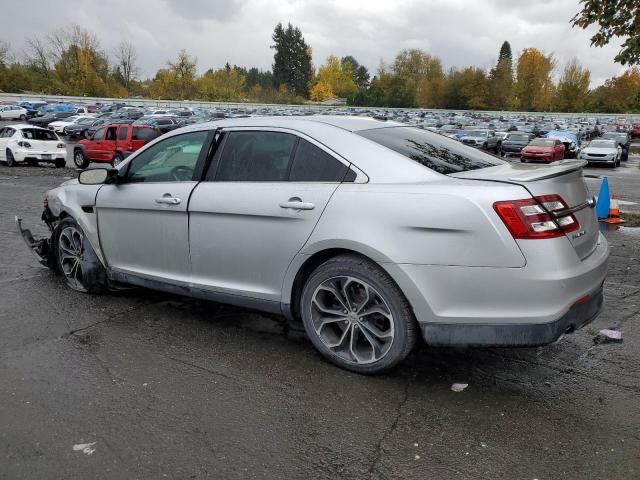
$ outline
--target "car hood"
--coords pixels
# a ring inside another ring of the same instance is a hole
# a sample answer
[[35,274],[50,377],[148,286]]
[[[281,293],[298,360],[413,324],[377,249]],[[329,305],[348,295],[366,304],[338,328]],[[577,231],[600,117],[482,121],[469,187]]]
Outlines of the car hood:
[[618,149],[606,147],[608,148],[589,147],[585,147],[582,151],[583,153],[590,154],[602,154],[613,155],[617,154],[617,150]]
[[548,153],[553,151],[553,147],[533,146],[527,146],[522,150],[531,153]]

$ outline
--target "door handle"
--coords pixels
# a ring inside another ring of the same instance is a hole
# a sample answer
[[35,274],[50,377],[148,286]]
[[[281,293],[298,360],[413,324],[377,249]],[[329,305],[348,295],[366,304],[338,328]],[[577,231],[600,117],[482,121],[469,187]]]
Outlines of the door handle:
[[316,206],[312,203],[306,202],[302,202],[301,198],[296,197],[292,197],[288,201],[280,203],[279,206],[284,209],[303,210],[313,210]]
[[170,193],[166,193],[160,198],[155,199],[156,204],[177,205],[181,203],[181,199],[176,197],[173,197]]

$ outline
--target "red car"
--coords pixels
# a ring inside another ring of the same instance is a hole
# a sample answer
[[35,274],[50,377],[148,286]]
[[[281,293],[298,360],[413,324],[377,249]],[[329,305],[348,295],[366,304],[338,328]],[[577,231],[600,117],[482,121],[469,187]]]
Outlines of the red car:
[[80,140],[73,148],[73,157],[75,165],[79,168],[86,168],[92,162],[110,163],[113,167],[117,165],[128,155],[162,134],[160,130],[154,127],[145,125],[135,126],[128,124],[109,124],[99,128],[89,139]]
[[631,136],[634,137],[640,137],[640,123],[633,123],[631,131]]
[[548,138],[536,138],[530,142],[527,146],[522,149],[521,154],[521,161],[525,163],[530,162],[538,162],[549,163],[557,160],[561,160],[564,158],[565,148],[563,144],[560,140]]

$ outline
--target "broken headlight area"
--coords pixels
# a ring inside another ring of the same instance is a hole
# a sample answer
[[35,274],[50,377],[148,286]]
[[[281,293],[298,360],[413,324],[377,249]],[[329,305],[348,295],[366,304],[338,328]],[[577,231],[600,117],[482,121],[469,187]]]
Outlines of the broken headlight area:
[[43,265],[49,268],[55,268],[55,256],[53,252],[52,237],[57,220],[47,206],[45,206],[41,218],[48,228],[51,234],[47,237],[35,238],[29,229],[23,228],[22,223],[22,219],[15,215],[15,221],[18,229],[23,239],[38,261]]

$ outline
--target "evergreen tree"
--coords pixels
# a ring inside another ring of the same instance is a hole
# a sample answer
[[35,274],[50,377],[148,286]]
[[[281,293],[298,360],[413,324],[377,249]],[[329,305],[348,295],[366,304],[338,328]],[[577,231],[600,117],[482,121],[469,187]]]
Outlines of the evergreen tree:
[[274,85],[277,87],[284,85],[294,93],[303,97],[307,96],[313,73],[311,53],[311,48],[305,41],[299,28],[293,26],[289,23],[285,29],[279,22],[273,32],[272,39],[274,43],[271,48],[275,49],[273,68]]
[[508,41],[504,41],[500,49],[498,61],[496,67],[491,70],[489,76],[490,83],[489,100],[489,107],[498,110],[508,109],[513,93],[514,78],[513,80],[513,63],[511,46]]

